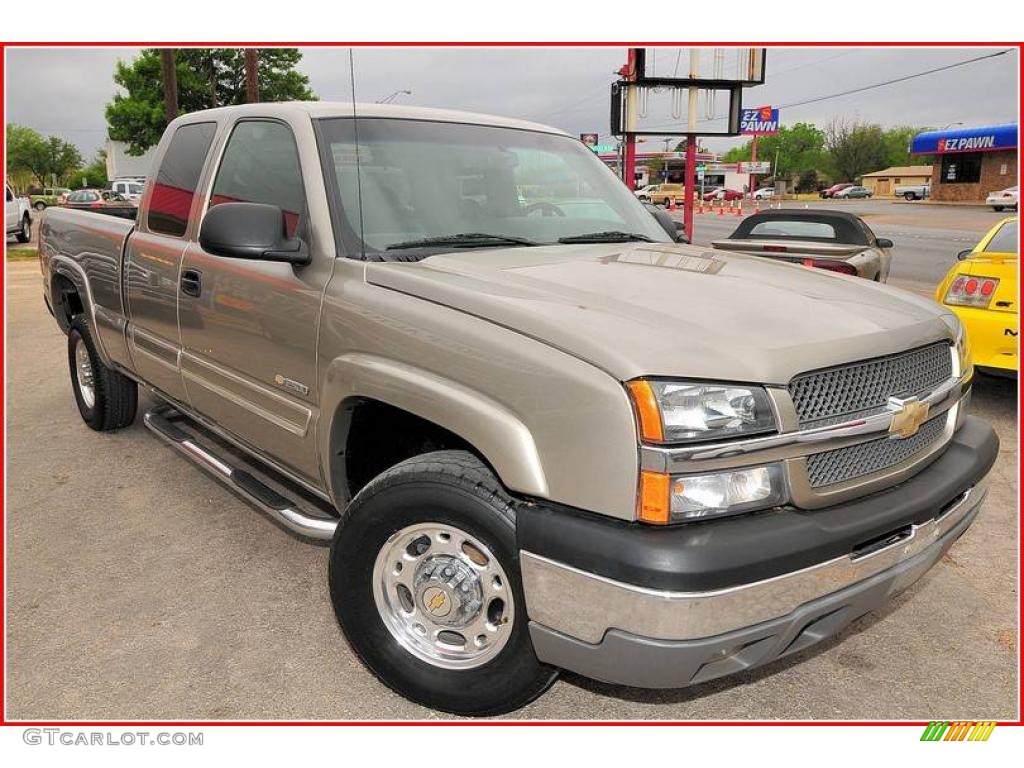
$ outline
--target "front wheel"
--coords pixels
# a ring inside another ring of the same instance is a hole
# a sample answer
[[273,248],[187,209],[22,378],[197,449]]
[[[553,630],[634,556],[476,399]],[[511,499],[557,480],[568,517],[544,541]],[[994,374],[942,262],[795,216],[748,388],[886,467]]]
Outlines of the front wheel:
[[1004,208],[1003,206],[993,206],[993,210],[996,212],[1002,212]]
[[33,206],[35,210],[40,212],[44,211],[47,206],[45,202],[41,201],[37,201]]
[[119,429],[130,425],[134,420],[137,408],[137,386],[135,382],[105,365],[99,357],[87,323],[84,316],[78,315],[72,321],[68,337],[68,359],[74,395],[82,418],[89,427],[97,431],[107,431]]
[[908,201],[912,201],[916,199],[916,195],[912,192],[908,192],[904,194],[904,198]]
[[360,492],[345,511],[331,547],[328,582],[334,608],[343,631],[360,658],[382,682],[410,700],[435,709],[470,716],[496,715],[518,709],[541,694],[554,680],[558,671],[536,659],[530,638],[518,562],[512,502],[488,468],[472,454],[462,451],[438,451],[409,459],[383,472]]

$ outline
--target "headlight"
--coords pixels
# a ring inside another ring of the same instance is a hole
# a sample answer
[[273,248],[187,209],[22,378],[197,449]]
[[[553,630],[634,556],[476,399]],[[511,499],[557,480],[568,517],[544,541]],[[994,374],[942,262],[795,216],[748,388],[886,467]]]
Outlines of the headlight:
[[749,467],[698,475],[670,476],[648,471],[641,472],[641,487],[638,517],[642,522],[664,524],[736,514],[780,505],[787,500],[781,465],[772,465]]
[[775,422],[768,396],[763,388],[737,385],[639,379],[627,382],[638,414],[641,437],[645,442],[668,443],[718,440],[775,431]]

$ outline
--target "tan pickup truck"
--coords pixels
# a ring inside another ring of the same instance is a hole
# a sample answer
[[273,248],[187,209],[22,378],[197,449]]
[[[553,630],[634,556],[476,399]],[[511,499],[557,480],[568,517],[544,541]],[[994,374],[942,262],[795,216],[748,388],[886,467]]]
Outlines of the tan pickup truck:
[[[844,275],[681,244],[585,146],[555,129],[503,118],[404,107],[311,102],[224,108],[181,116],[166,129],[135,222],[74,210],[49,210],[40,227],[44,299],[67,338],[71,384],[82,417],[93,430],[116,430],[133,424],[140,385],[159,403],[142,418],[155,435],[297,536],[331,543],[329,586],[340,625],[357,654],[384,683],[427,707],[476,716],[510,711],[544,692],[561,667],[616,684],[677,688],[761,665],[833,635],[920,577],[973,522],[999,445],[990,426],[966,414],[972,375],[958,318],[929,300]],[[921,631],[942,631],[941,617]]]

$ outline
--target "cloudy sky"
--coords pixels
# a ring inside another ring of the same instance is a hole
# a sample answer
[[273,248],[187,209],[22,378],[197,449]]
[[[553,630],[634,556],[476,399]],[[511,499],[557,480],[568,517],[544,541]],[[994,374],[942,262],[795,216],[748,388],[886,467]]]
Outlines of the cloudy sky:
[[[411,90],[413,94],[399,96],[395,102],[508,115],[552,124],[571,133],[598,132],[605,141],[609,128],[609,86],[627,54],[623,48],[357,48],[354,53],[357,100],[373,102],[397,90]],[[1015,121],[1018,113],[1017,51],[1008,54],[871,90],[782,110],[782,124],[805,121],[823,124],[836,116],[891,125],[944,126],[961,121],[965,126]],[[114,48],[70,49],[8,49],[6,71],[6,120],[27,125],[45,134],[58,134],[76,143],[90,157],[106,139],[103,108],[114,92],[112,75],[117,59],[130,59],[138,49]],[[787,105],[912,75],[991,53],[997,48],[773,48],[768,51],[766,84],[746,91],[744,105]],[[305,48],[301,69],[309,76],[313,90],[324,100],[351,100],[348,48]],[[679,49],[663,47],[655,54],[659,73],[671,67]],[[713,139],[705,143],[718,151],[736,143],[736,139]]]

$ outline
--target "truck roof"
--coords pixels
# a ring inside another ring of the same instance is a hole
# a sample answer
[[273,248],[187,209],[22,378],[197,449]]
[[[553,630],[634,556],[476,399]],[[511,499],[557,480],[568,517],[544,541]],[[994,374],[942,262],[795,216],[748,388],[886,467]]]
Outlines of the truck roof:
[[206,120],[224,115],[280,116],[304,113],[312,119],[339,117],[352,117],[354,108],[357,117],[435,121],[503,127],[562,135],[570,135],[558,129],[541,124],[513,118],[462,111],[388,104],[315,101],[292,101],[288,102],[267,102],[230,106],[190,113],[175,119],[175,125]]

